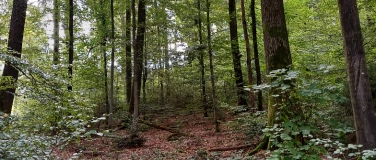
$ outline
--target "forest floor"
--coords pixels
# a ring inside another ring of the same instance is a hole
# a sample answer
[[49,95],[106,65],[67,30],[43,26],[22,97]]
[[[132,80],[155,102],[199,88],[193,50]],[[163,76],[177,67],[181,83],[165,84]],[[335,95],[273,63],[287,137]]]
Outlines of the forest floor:
[[[68,159],[72,157],[74,153],[81,153],[79,159],[137,159],[204,159],[208,158],[213,159],[228,159],[241,158],[245,152],[253,148],[258,144],[259,138],[249,139],[242,130],[236,130],[225,122],[220,124],[220,132],[215,132],[215,127],[211,118],[204,118],[202,114],[190,114],[192,115],[163,117],[153,118],[152,123],[171,128],[175,128],[182,133],[193,136],[188,136],[172,137],[173,133],[163,130],[141,124],[139,125],[144,129],[139,135],[147,140],[142,147],[134,148],[119,149],[116,145],[116,143],[112,138],[107,136],[99,137],[93,137],[84,139],[79,142],[74,142],[62,149],[55,148],[54,153],[55,159]],[[209,151],[212,149],[217,148],[236,147],[243,146],[246,145],[251,145],[243,150],[215,151]],[[126,130],[117,130],[110,134],[120,137],[126,137],[128,135]],[[225,117],[225,121],[229,121],[234,120],[235,117],[228,113]],[[260,157],[260,159],[264,159],[266,157]]]

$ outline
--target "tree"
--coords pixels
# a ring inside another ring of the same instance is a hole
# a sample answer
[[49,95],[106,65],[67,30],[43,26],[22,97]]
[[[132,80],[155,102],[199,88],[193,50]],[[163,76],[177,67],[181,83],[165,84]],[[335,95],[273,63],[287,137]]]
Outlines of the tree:
[[[247,26],[245,10],[244,0],[241,0],[241,4],[242,18],[243,31],[246,45],[247,63],[248,81],[249,85],[252,85],[253,83],[252,71],[251,58],[251,52],[249,38]],[[254,104],[255,106],[254,99],[254,94],[252,89],[251,88],[249,96],[250,98],[250,108],[253,109],[254,109]]]
[[236,9],[235,0],[229,0],[229,5],[230,25],[231,48],[231,49],[233,61],[233,64],[235,76],[235,80],[237,89],[238,102],[237,102],[239,106],[246,106],[247,102],[245,98],[244,87],[243,89],[244,84],[243,79],[241,67],[241,59],[240,61],[241,55],[239,49],[238,37],[237,28]]
[[54,26],[53,31],[54,37],[53,35],[54,43],[54,47],[53,60],[53,64],[56,65],[59,63],[59,44],[60,46],[59,39],[59,33],[60,11],[60,4],[59,0],[54,0],[53,5],[54,5],[53,12],[53,18]]
[[69,55],[68,64],[69,62],[68,70],[68,74],[70,81],[68,87],[68,91],[72,91],[72,87],[73,71],[73,65],[74,45],[74,37],[73,32],[74,34],[73,17],[73,10],[74,12],[73,0],[69,0],[69,30]]
[[[264,41],[264,48],[266,60],[266,64],[267,74],[274,70],[281,69],[287,69],[291,67],[292,63],[287,30],[285,17],[283,0],[262,0],[261,3],[262,18]],[[277,110],[281,107],[282,101],[287,95],[287,93],[283,94],[278,91],[276,87],[272,87],[269,92],[268,99],[268,118],[267,127],[270,128],[274,126],[275,122],[276,114]],[[249,153],[252,154],[263,148],[268,147],[269,150],[271,146],[271,141],[269,141],[269,137],[265,136],[263,140],[254,150]],[[268,83],[270,84],[276,78],[269,78]],[[288,81],[283,83],[289,83]]]
[[113,0],[110,1],[111,19],[111,63],[110,80],[110,93],[109,117],[109,126],[111,126],[112,116],[113,112],[114,98],[114,67],[115,49],[115,43],[114,45],[115,39],[115,30],[114,23],[115,25],[114,18],[114,7]]
[[[250,11],[252,22],[252,34],[254,54],[254,58],[256,74],[256,83],[257,85],[261,85],[261,77],[260,64],[258,56],[259,55],[258,50],[257,34],[256,21],[255,4],[255,0],[251,0]],[[258,111],[262,111],[263,110],[262,97],[262,92],[258,90],[257,95],[258,105],[257,107]]]
[[[8,45],[9,54],[15,57],[21,58],[22,49],[22,45],[24,34],[25,23],[27,6],[27,0],[13,0],[13,6],[9,32]],[[3,70],[1,83],[0,86],[0,111],[10,114],[11,113],[16,89],[19,72],[12,64],[12,62],[6,62]],[[7,77],[11,77],[11,84],[5,82]]]
[[126,4],[126,15],[125,19],[126,25],[126,31],[125,35],[126,45],[126,56],[125,63],[126,71],[126,100],[128,104],[130,103],[132,86],[132,58],[131,51],[132,53],[131,28],[131,5],[128,0]]
[[338,0],[343,39],[343,43],[346,60],[350,92],[351,102],[353,110],[353,114],[355,123],[356,135],[358,144],[363,144],[362,149],[372,149],[376,148],[376,119],[374,115],[375,111],[372,104],[372,99],[367,68],[364,48],[363,47],[363,41],[360,23],[358,10],[356,0]]
[[134,100],[134,108],[133,117],[132,130],[132,134],[136,134],[137,126],[137,120],[139,113],[140,95],[141,79],[143,67],[143,55],[145,32],[146,12],[145,4],[145,0],[139,0],[138,11],[138,25],[136,39],[135,45],[134,60],[134,76],[133,80]]
[[207,12],[206,10],[207,28],[207,41],[209,57],[210,76],[212,91],[212,106],[214,114],[215,131],[218,132],[220,131],[219,126],[218,118],[217,102],[215,84],[214,72],[213,61],[212,47],[211,40],[211,32],[210,13],[210,1],[208,0],[206,0]]
[[[131,4],[132,20],[132,44],[134,56],[135,56],[136,48],[136,5],[136,0],[131,0]],[[133,81],[131,89],[131,92],[130,97],[131,97],[129,101],[129,107],[128,112],[131,114],[135,113],[134,112],[134,103],[135,105],[134,98],[134,81]]]
[[[204,117],[208,117],[208,113],[207,112],[208,108],[207,106],[206,89],[205,72],[204,55],[203,49],[202,51],[201,49],[199,50],[200,56],[199,61],[200,65],[201,79],[201,99],[202,105],[204,109]],[[199,42],[199,48],[202,48],[203,46],[202,26],[201,9],[201,5],[200,1],[202,0],[197,0],[198,18],[198,24]]]

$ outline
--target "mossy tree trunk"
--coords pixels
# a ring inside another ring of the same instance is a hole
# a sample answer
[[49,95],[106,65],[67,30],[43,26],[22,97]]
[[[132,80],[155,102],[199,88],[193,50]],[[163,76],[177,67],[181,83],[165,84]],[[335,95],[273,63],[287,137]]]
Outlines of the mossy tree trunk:
[[371,91],[366,63],[365,52],[363,46],[363,42],[358,10],[356,0],[338,0],[341,24],[342,28],[343,42],[345,53],[347,65],[347,70],[349,82],[350,94],[354,117],[357,141],[357,143],[363,145],[362,149],[372,149],[376,148],[376,119],[374,114],[375,112],[372,103],[372,98]]
[[[283,0],[262,0],[261,3],[262,18],[264,39],[264,47],[266,60],[267,74],[274,70],[280,69],[284,69],[288,68],[292,65],[292,61],[291,56],[286,25]],[[277,88],[271,88],[269,92],[268,99],[268,120],[267,127],[272,128],[276,123],[275,121],[276,117],[276,113],[281,106],[283,99],[287,95],[282,95]],[[255,151],[259,150],[267,146],[270,150],[271,145],[271,141],[269,141],[269,137],[265,136],[263,141],[251,152],[249,154],[255,153]],[[270,78],[268,81],[269,85],[274,79]],[[280,96],[273,96],[278,95]]]

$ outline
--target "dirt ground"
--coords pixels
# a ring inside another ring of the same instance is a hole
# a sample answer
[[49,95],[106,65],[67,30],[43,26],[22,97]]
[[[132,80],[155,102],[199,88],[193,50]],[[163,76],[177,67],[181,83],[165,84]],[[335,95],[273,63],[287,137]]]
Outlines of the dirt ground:
[[[202,114],[191,114],[193,115],[181,116],[175,116],[164,118],[157,118],[152,123],[171,128],[174,128],[185,134],[193,135],[191,136],[182,136],[174,138],[172,137],[168,140],[173,133],[163,130],[151,127],[143,126],[146,130],[139,135],[147,140],[142,147],[125,149],[121,149],[117,148],[113,138],[107,136],[87,138],[78,143],[76,142],[72,143],[63,149],[54,148],[54,152],[55,159],[68,159],[72,157],[74,153],[81,153],[78,159],[107,159],[105,160],[116,159],[124,160],[133,159],[161,159],[165,160],[172,159],[204,159],[208,158],[215,159],[232,159],[235,157],[241,157],[244,152],[254,147],[257,143],[256,139],[249,141],[243,131],[235,130],[225,123],[221,123],[220,128],[221,132],[215,132],[213,120],[209,118],[204,118]],[[216,151],[209,151],[210,149],[242,146],[251,144],[252,147],[246,148],[242,150]],[[125,137],[129,134],[124,130],[118,130],[111,133],[119,137]],[[227,116],[225,121],[233,120],[234,116]]]

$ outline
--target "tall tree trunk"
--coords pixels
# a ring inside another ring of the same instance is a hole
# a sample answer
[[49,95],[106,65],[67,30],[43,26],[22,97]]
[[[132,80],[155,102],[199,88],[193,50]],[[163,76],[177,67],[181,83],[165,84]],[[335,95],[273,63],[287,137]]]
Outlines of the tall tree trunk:
[[[105,108],[105,113],[109,113],[109,105],[110,107],[109,101],[109,97],[108,92],[109,94],[108,83],[108,79],[107,60],[107,46],[106,48],[107,43],[107,39],[108,35],[107,30],[106,13],[105,6],[104,8],[106,1],[104,0],[100,0],[99,3],[100,4],[98,8],[99,12],[99,17],[98,21],[102,24],[99,24],[100,28],[98,31],[100,36],[101,36],[101,41],[100,43],[103,54],[103,61],[104,85],[105,103],[104,110]],[[102,113],[101,113],[99,114],[104,114]]]
[[[131,4],[132,18],[132,44],[134,56],[135,56],[136,50],[136,5],[136,0],[131,0]],[[132,114],[134,113],[134,81],[133,81],[131,89],[131,95],[129,106],[129,113]]]
[[[252,71],[251,58],[251,52],[249,38],[247,26],[245,10],[244,0],[241,0],[242,19],[242,21],[244,36],[246,45],[247,63],[248,81],[249,85],[252,85],[253,83]],[[249,94],[250,100],[250,108],[253,109],[255,108],[254,98],[254,93],[251,87],[250,92],[250,96]]]
[[[200,56],[199,60],[201,76],[201,87],[202,91],[201,96],[202,105],[204,110],[204,117],[208,117],[208,108],[206,96],[206,90],[205,73],[204,57],[204,53],[203,50],[199,49]],[[202,48],[203,46],[202,28],[201,8],[201,4],[200,1],[202,0],[197,0],[198,18],[198,24],[199,40],[199,44],[200,44],[199,48]]]
[[69,82],[70,80],[68,87],[68,91],[72,91],[73,75],[73,53],[74,55],[73,49],[74,45],[73,47],[74,40],[73,31],[74,26],[73,25],[73,0],[69,0],[69,34],[69,55],[68,64],[69,62],[68,70]]
[[53,21],[54,25],[53,32],[54,45],[53,50],[54,50],[53,57],[53,64],[55,65],[59,64],[59,58],[60,60],[59,51],[59,45],[60,47],[59,38],[59,33],[60,11],[60,4],[59,0],[54,0],[53,5],[54,5],[53,12]]
[[247,102],[245,98],[245,94],[243,88],[244,84],[241,67],[241,55],[240,55],[238,39],[236,15],[236,5],[235,0],[229,0],[229,6],[230,24],[230,28],[231,46],[231,50],[233,58],[234,71],[235,75],[235,79],[237,90],[238,102],[237,102],[239,106],[247,106]]
[[147,47],[146,32],[144,36],[145,37],[144,48],[144,62],[143,66],[144,66],[142,78],[142,89],[143,97],[142,95],[143,99],[143,104],[146,104],[146,83],[148,76],[148,70],[147,66],[148,58],[147,51]]
[[[283,0],[262,0],[261,2],[263,29],[264,37],[264,47],[266,59],[266,65],[268,75],[271,71],[279,69],[288,68],[292,65],[292,62],[290,50],[288,38],[288,34],[286,25],[284,9]],[[277,97],[271,95],[280,95],[279,91],[275,88],[271,88],[269,92],[268,109],[268,120],[267,127],[273,127],[275,123],[275,116],[277,109],[281,106],[282,100],[283,95]],[[270,84],[274,79],[269,79]],[[271,143],[269,142],[268,148],[270,148]]]
[[217,103],[216,99],[216,95],[215,80],[214,75],[213,58],[211,40],[211,31],[210,12],[210,4],[209,0],[206,0],[207,12],[206,16],[207,22],[207,33],[208,43],[207,41],[209,57],[210,77],[212,90],[212,106],[214,113],[214,119],[215,127],[215,131],[218,132],[220,131],[218,119]]
[[363,46],[363,42],[361,29],[358,10],[356,0],[338,0],[339,9],[340,15],[340,19],[342,28],[343,42],[345,53],[347,65],[347,70],[349,82],[350,94],[354,117],[357,141],[358,144],[363,144],[362,149],[371,149],[376,148],[376,123],[375,112],[372,103],[372,98],[366,62],[365,53]]
[[[10,25],[9,35],[8,42],[8,50],[12,50],[8,53],[15,57],[21,58],[22,46],[24,31],[25,22],[27,6],[27,0],[14,0]],[[12,110],[12,107],[14,99],[14,94],[16,90],[19,71],[12,66],[12,62],[5,62],[5,64],[2,75],[3,81],[5,77],[12,77],[12,84],[8,84],[3,82],[0,84],[1,88],[7,88],[4,90],[0,90],[0,111],[10,114]]]
[[132,129],[132,134],[135,134],[137,129],[137,120],[139,113],[140,90],[141,84],[141,77],[143,66],[143,53],[145,29],[146,15],[145,0],[139,0],[138,13],[138,21],[137,36],[136,40],[135,45],[134,64],[134,80],[133,78],[134,86],[134,107]]
[[126,31],[125,35],[126,43],[126,81],[126,100],[129,105],[131,97],[132,79],[132,53],[131,32],[131,7],[129,2],[127,0],[126,7]]
[[110,79],[110,93],[109,117],[108,124],[111,128],[112,117],[114,104],[114,66],[115,48],[115,35],[114,18],[114,9],[113,0],[110,0],[111,25],[111,62]]
[[[255,67],[256,71],[256,83],[257,85],[261,85],[261,72],[258,54],[259,56],[258,49],[257,34],[256,21],[255,4],[255,0],[251,0],[250,11],[251,11],[252,27],[253,43]],[[263,110],[262,97],[262,92],[260,91],[257,92],[258,111],[262,111]]]

